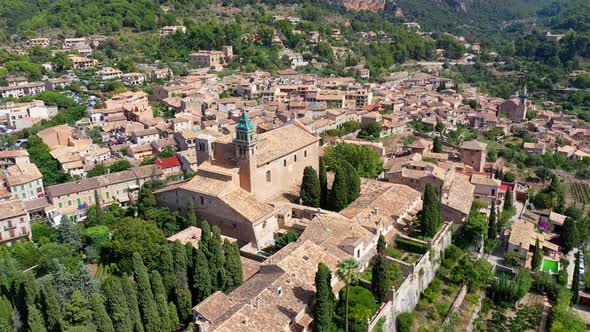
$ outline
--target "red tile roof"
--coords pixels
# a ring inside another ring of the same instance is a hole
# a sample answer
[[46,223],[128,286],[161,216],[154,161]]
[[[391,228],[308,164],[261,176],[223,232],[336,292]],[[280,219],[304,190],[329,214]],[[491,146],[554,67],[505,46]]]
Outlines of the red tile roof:
[[165,158],[156,160],[155,164],[164,169],[176,167],[181,165],[181,163],[180,159],[176,156],[172,156],[172,157]]

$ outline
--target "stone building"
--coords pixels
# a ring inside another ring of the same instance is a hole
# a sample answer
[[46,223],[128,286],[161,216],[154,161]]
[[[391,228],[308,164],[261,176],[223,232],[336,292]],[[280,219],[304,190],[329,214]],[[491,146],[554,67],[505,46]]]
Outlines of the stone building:
[[475,141],[468,141],[463,143],[460,147],[461,150],[463,163],[467,166],[472,167],[475,171],[480,172],[484,171],[486,156],[486,150],[487,144],[481,142]]
[[259,249],[274,243],[274,235],[284,221],[278,210],[266,202],[274,200],[278,196],[297,192],[305,166],[311,166],[317,170],[319,166],[319,137],[310,132],[298,121],[290,122],[279,128],[257,135],[254,124],[244,111],[236,128],[235,135],[209,132],[198,135],[196,142],[198,174],[190,180],[170,186],[156,192],[156,197],[160,205],[185,213],[188,200],[192,200],[198,215],[221,228],[223,234],[238,239],[241,245],[249,245],[254,248]]

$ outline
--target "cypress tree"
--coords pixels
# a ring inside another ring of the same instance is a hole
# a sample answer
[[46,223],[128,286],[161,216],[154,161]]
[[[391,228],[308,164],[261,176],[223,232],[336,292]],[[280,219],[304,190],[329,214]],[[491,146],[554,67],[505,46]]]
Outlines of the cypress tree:
[[327,265],[323,263],[319,263],[315,278],[316,293],[315,310],[313,311],[314,317],[313,332],[319,332],[330,331],[331,329],[334,315],[335,303],[333,291],[331,285],[331,273]]
[[127,276],[123,276],[120,280],[123,293],[127,301],[129,313],[129,318],[133,328],[133,331],[138,332],[144,332],[144,323],[143,325],[139,306],[137,293],[134,285],[131,279]]
[[198,303],[205,299],[212,293],[212,289],[211,274],[209,268],[207,259],[204,253],[204,249],[200,246],[199,248],[194,256],[194,273],[193,278],[194,282],[193,287],[194,291],[193,298],[194,303]]
[[40,299],[42,312],[44,313],[44,317],[47,324],[47,330],[50,332],[61,332],[64,328],[62,318],[63,320],[62,314],[55,289],[49,279],[43,281],[41,292],[41,296]]
[[385,255],[386,245],[387,247],[386,242],[382,234],[380,234],[377,244],[377,253],[380,255]]
[[164,288],[168,297],[171,297],[176,287],[176,275],[174,267],[174,262],[172,254],[172,244],[162,246],[159,270],[161,274]]
[[130,312],[126,297],[121,286],[120,278],[111,276],[105,279],[104,284],[104,292],[106,300],[106,304],[109,309],[109,315],[112,319],[112,323],[116,331],[121,332],[133,332],[133,325],[132,316]]
[[576,256],[574,271],[572,282],[571,293],[572,291],[572,299],[571,301],[574,306],[578,303],[578,298],[580,279],[580,272],[579,274],[580,266],[579,255],[578,253],[574,255]]
[[426,184],[423,202],[423,208],[422,212],[420,216],[420,225],[423,235],[430,237],[434,236],[442,223],[442,219],[440,209],[440,203],[437,191],[434,185],[430,183]]
[[579,235],[577,227],[573,218],[567,217],[562,227],[560,235],[561,240],[564,251],[567,253],[579,244]]
[[225,268],[224,270],[225,261],[223,253],[222,243],[221,236],[221,231],[219,227],[213,226],[212,230],[213,234],[212,238],[210,243],[209,250],[211,256],[209,260],[209,268],[211,273],[212,279],[211,279],[214,290],[223,290],[225,286],[226,281]]
[[346,173],[339,165],[334,168],[335,173],[335,177],[332,185],[332,189],[329,195],[328,200],[328,204],[333,211],[339,211],[345,208],[349,202],[348,197],[348,188],[347,177]]
[[132,256],[134,278],[136,286],[138,302],[143,323],[147,332],[153,332],[160,331],[160,328],[157,310],[150,284],[148,273],[141,257],[136,251]]
[[42,315],[38,308],[34,305],[28,305],[27,308],[28,317],[27,318],[27,323],[28,331],[33,332],[47,332],[46,325]]
[[537,237],[535,244],[535,250],[534,248],[533,256],[531,262],[531,269],[534,271],[538,271],[541,266],[543,258],[543,253],[541,248],[540,245],[539,239]]
[[154,269],[151,273],[151,284],[158,311],[159,319],[160,317],[161,323],[162,331],[171,330],[172,328],[167,300],[167,296],[163,285],[161,276],[159,272]]
[[187,222],[186,226],[188,227],[193,226],[197,226],[197,218],[196,213],[194,208],[194,204],[192,199],[189,199],[188,202],[187,207],[187,211],[186,222]]
[[143,185],[139,192],[138,197],[139,209],[141,213],[144,213],[151,208],[155,207],[157,202],[154,193],[153,195],[152,181],[146,181]]
[[511,210],[513,207],[513,198],[512,191],[508,190],[507,191],[504,199],[504,203],[503,207],[504,211]]
[[208,260],[208,262],[211,256],[209,250],[211,239],[212,234],[211,233],[211,228],[209,224],[206,220],[202,220],[201,223],[201,237],[199,241],[199,248],[202,248],[203,252]]
[[97,328],[97,331],[104,332],[114,332],[115,330],[111,319],[107,313],[101,296],[97,293],[92,293],[91,297],[92,301],[92,310],[94,314],[93,317],[94,324]]
[[9,300],[3,294],[0,298],[0,331],[14,331],[13,313],[13,309],[11,304]]
[[234,289],[238,287],[242,284],[243,278],[243,274],[241,262],[238,248],[236,243],[232,243],[225,239],[223,245],[224,254],[225,258],[225,272],[227,277],[226,282],[225,292],[229,292]]
[[303,205],[314,207],[320,207],[321,192],[319,179],[317,174],[315,170],[310,166],[305,166],[300,191],[300,197]]
[[[35,279],[31,272],[17,274],[19,275],[13,282],[13,289],[14,287],[16,296],[14,302],[19,313],[25,329],[29,328],[29,308],[36,308],[37,300],[39,297],[39,290]],[[33,321],[34,322],[38,319],[34,316]]]
[[488,226],[488,237],[491,241],[497,237],[498,233],[496,215],[496,207],[494,199],[492,202]]
[[327,208],[328,197],[328,193],[327,176],[325,163],[323,158],[321,157],[320,156],[319,163],[319,172],[318,176],[320,185],[320,206],[323,208]]
[[360,177],[358,173],[354,167],[347,161],[343,159],[342,166],[344,171],[347,177],[348,191],[347,195],[348,203],[347,205],[357,199],[360,193],[361,185]]
[[375,263],[372,270],[372,289],[375,296],[376,300],[380,302],[384,302],[388,293],[392,287],[392,282],[391,271],[387,262],[384,256],[380,254],[378,254],[375,259]]
[[432,151],[435,153],[442,153],[443,151],[442,141],[441,140],[439,136],[436,136],[434,139],[433,143],[433,147]]
[[191,293],[191,294],[194,292],[192,287],[194,283],[193,278],[194,262],[193,258],[195,250],[191,242],[187,242],[184,246],[185,247],[187,263],[187,273],[186,271],[187,276],[188,286]]
[[191,311],[191,293],[189,288],[187,279],[186,274],[178,274],[177,277],[176,298],[176,302],[178,315],[181,321],[184,321],[190,317]]
[[187,261],[186,250],[180,241],[176,240],[173,245],[173,249],[174,269],[178,278],[178,274],[185,274],[186,276],[187,270]]
[[169,318],[171,325],[171,332],[176,331],[178,324],[180,323],[179,318],[177,313],[177,309],[174,303],[173,302],[169,302],[168,304],[169,308]]

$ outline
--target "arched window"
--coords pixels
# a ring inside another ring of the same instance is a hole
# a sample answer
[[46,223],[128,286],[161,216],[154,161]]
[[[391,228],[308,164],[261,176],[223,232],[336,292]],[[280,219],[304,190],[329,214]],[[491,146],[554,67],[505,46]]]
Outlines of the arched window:
[[271,182],[271,172],[270,170],[266,172],[266,182]]

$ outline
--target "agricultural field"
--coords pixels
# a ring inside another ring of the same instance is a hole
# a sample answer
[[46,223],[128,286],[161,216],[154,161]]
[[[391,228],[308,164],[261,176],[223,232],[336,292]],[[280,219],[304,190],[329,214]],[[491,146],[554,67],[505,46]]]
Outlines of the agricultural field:
[[577,204],[585,205],[590,203],[590,186],[588,183],[580,182],[573,182],[569,184],[568,188],[569,193],[572,197],[573,201]]

